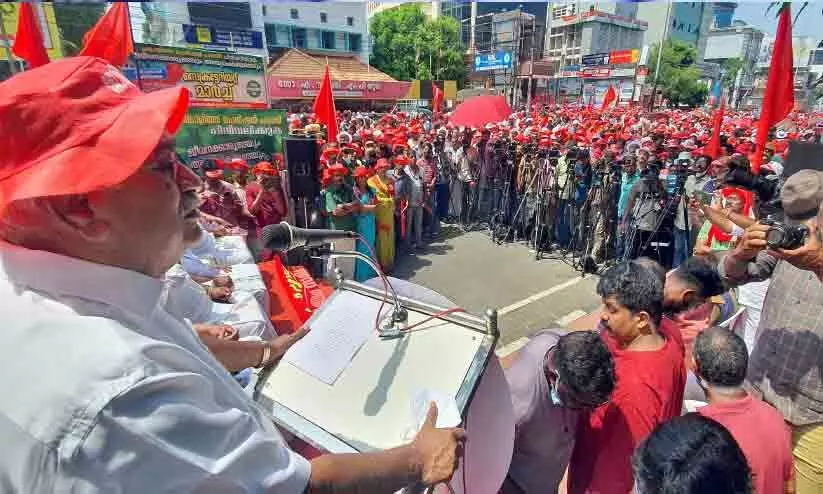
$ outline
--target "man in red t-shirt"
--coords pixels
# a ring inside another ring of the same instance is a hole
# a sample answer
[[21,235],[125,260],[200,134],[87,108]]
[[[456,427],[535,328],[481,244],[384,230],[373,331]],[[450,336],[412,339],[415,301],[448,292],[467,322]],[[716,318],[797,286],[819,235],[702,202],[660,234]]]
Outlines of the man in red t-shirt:
[[280,176],[277,170],[268,162],[260,162],[253,168],[257,180],[246,186],[246,201],[249,210],[256,220],[259,229],[269,225],[279,223],[285,218],[288,212],[288,208],[283,191]]
[[633,488],[631,457],[636,446],[659,424],[680,414],[685,383],[684,348],[678,331],[667,321],[661,322],[663,302],[663,284],[658,274],[636,262],[621,263],[610,269],[601,277],[597,288],[605,306],[601,313],[602,337],[614,358],[617,384],[609,402],[591,411],[587,418],[579,422],[576,442],[569,468],[569,493],[630,493]]
[[712,327],[699,334],[694,343],[694,366],[698,381],[705,391],[709,405],[698,409],[699,414],[714,419],[726,428],[738,443],[746,458],[752,473],[752,480],[755,490],[759,494],[794,492],[793,464],[791,434],[781,414],[773,407],[747,393],[743,388],[748,365],[748,350],[742,338],[724,328]]

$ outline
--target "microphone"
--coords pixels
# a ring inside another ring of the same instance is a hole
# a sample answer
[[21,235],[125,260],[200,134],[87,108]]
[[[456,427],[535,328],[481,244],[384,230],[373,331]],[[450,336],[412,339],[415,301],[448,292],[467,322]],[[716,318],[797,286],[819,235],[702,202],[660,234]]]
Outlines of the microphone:
[[294,227],[285,222],[269,225],[261,229],[260,238],[261,242],[265,248],[275,251],[282,252],[288,251],[298,247],[309,246],[319,246],[325,243],[338,239],[356,238],[357,234],[355,232],[340,230],[318,229],[307,229]]

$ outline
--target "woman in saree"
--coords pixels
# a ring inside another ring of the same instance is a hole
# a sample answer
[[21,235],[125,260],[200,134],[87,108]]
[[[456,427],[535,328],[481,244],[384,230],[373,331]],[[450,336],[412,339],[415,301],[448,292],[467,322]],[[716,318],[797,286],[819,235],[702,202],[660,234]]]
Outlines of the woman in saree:
[[395,221],[394,214],[395,207],[394,202],[394,180],[389,177],[387,172],[392,168],[387,159],[380,158],[375,165],[376,175],[368,179],[367,184],[376,197],[377,206],[374,215],[376,222],[376,246],[378,261],[384,272],[390,271],[393,267],[395,256],[395,238],[394,225]]
[[[375,212],[377,208],[377,203],[375,195],[367,185],[367,180],[370,174],[369,170],[361,165],[354,169],[354,196],[360,203],[360,208],[357,218],[357,231],[361,238],[357,242],[357,251],[373,259],[375,247],[376,228],[375,221]],[[362,282],[378,275],[373,268],[363,261],[358,259],[355,266],[355,281]]]

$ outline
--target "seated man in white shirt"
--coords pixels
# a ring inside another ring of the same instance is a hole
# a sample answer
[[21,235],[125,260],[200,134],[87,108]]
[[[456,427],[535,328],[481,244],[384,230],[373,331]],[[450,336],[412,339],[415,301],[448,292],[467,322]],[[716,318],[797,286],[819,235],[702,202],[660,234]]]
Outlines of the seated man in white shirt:
[[[276,335],[267,314],[251,293],[237,290],[232,286],[205,287],[194,281],[179,263],[166,272],[166,279],[169,283],[169,288],[166,309],[173,315],[190,320],[194,324],[229,324],[237,330],[240,338],[257,337],[267,340]],[[187,225],[184,234],[184,243],[188,244],[199,240],[202,231],[198,223],[192,222]],[[227,295],[225,300],[214,300],[214,289],[225,291],[217,296]],[[185,195],[197,195],[192,192],[184,192]]]
[[188,246],[184,252],[180,263],[182,267],[193,279],[199,283],[229,278],[233,287],[232,303],[245,304],[250,296],[257,300],[266,315],[268,313],[269,305],[268,292],[258,267],[254,263],[251,255],[242,237],[222,237],[218,239],[198,226],[196,232],[190,232],[190,240],[186,241]]
[[241,389],[197,337],[190,324],[165,310],[165,273],[182,256],[184,224],[198,220],[197,205],[181,200],[181,193],[199,188],[198,176],[178,162],[173,137],[185,117],[189,96],[185,88],[175,87],[144,94],[115,67],[96,57],[71,57],[20,73],[0,84],[0,260],[0,319],[3,325],[3,343],[0,347],[0,487],[7,492],[268,492],[275,493],[394,492],[408,485],[431,485],[447,480],[454,472],[462,429],[435,429],[436,406],[412,443],[386,451],[347,455],[323,455],[309,462],[288,449],[277,429]]

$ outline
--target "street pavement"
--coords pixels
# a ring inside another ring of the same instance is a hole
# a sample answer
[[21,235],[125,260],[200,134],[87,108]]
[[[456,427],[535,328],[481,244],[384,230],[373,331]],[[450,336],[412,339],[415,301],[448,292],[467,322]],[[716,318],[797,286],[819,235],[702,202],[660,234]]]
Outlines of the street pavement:
[[480,315],[488,308],[496,308],[499,312],[499,327],[502,335],[497,348],[504,353],[523,345],[527,337],[542,329],[565,327],[573,320],[596,309],[601,304],[596,292],[597,277],[592,275],[582,276],[570,266],[559,260],[544,259],[536,262],[533,253],[523,243],[494,244],[486,231],[463,232],[456,226],[444,225],[439,238],[420,251],[410,254],[401,254],[391,275],[427,287],[444,295],[469,312]]

